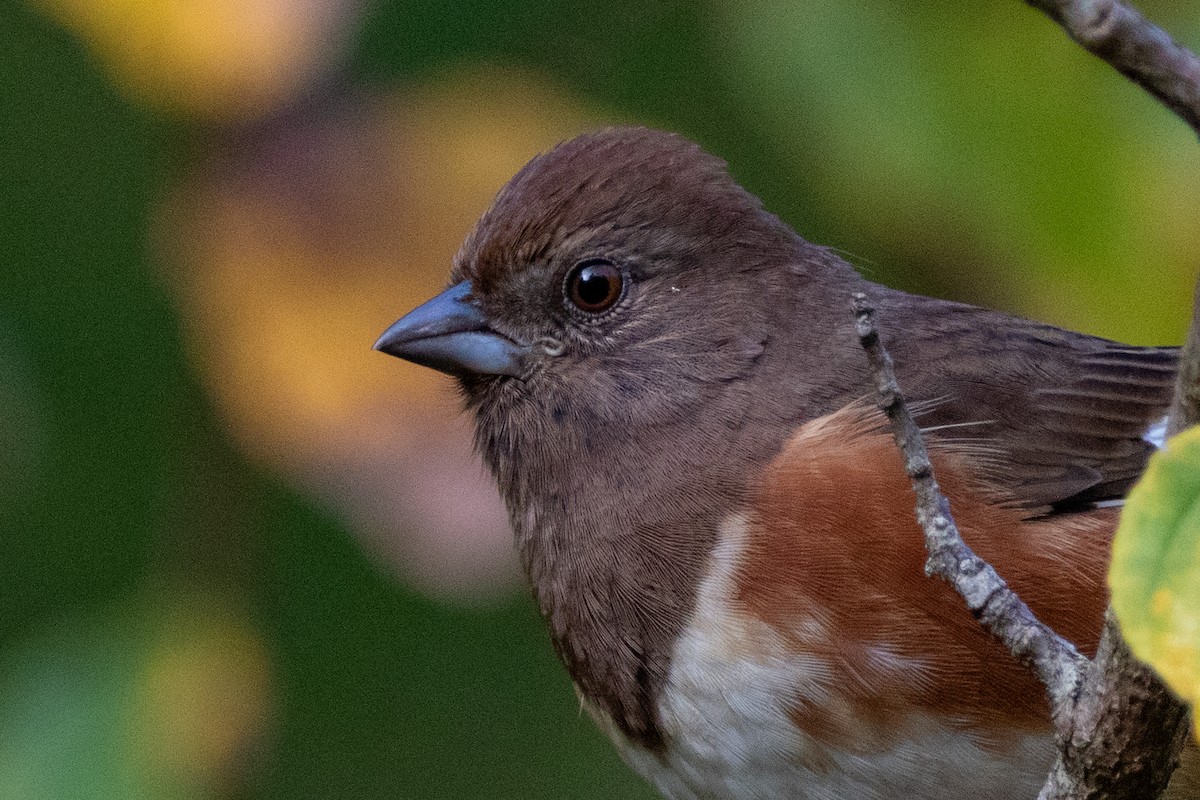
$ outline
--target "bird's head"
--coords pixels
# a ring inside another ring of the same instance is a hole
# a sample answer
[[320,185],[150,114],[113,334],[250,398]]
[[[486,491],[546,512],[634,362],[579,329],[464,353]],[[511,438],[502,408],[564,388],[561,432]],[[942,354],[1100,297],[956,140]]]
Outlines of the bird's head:
[[532,160],[500,192],[457,255],[449,289],[400,320],[380,338],[376,349],[456,375],[480,413],[522,414],[521,429],[544,430],[576,419],[593,428],[632,429],[680,420],[689,410],[746,372],[761,353],[768,333],[766,307],[788,268],[799,270],[816,252],[731,178],[724,162],[677,135],[641,128],[616,128],[580,136]]

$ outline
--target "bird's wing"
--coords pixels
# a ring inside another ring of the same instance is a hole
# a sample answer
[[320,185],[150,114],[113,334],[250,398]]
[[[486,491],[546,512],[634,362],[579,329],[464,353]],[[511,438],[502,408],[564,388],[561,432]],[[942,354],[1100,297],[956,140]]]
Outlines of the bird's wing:
[[1139,476],[1153,448],[1151,432],[1164,419],[1173,388],[1178,358],[1177,348],[1130,346],[968,306],[923,299],[922,303],[907,306],[910,313],[939,322],[921,327],[915,317],[895,321],[891,335],[900,379],[910,397],[932,401],[920,422],[941,437],[976,442],[997,452],[989,467],[989,475],[1029,510],[1071,510],[1122,497]]

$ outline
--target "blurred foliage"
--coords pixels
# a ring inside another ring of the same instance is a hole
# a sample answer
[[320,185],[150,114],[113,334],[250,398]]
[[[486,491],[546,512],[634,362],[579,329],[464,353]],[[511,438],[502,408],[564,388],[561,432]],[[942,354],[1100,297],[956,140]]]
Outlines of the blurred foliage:
[[330,64],[328,59],[346,33],[346,22],[357,13],[361,0],[37,0],[46,9],[89,44],[116,83],[138,99],[163,112],[226,119],[257,115],[280,104]]
[[[831,3],[752,2],[728,4],[734,57],[749,79],[747,91],[776,126],[808,146],[785,154],[784,160],[812,178],[815,199],[861,237],[900,242],[900,254],[935,268],[962,299],[978,296],[983,284],[994,280],[996,299],[1057,324],[1130,341],[1154,343],[1178,336],[1190,301],[1200,239],[1195,213],[1200,206],[1200,186],[1194,137],[1172,114],[1096,58],[1089,58],[1055,26],[1020,3],[978,4],[968,12],[950,14],[943,3],[889,4],[859,0]],[[1187,21],[1163,4],[1143,4],[1152,16],[1178,33],[1200,32],[1195,11]],[[875,253],[873,244],[845,240],[844,247],[869,254],[889,274],[894,253]],[[841,165],[837,170],[812,171],[813,158]],[[846,192],[847,180],[872,191]]]
[[[374,335],[438,285],[472,217],[528,154],[586,125],[636,120],[680,131],[728,159],[735,174],[805,236],[846,250],[873,277],[899,286],[994,306],[1130,341],[1166,343],[1182,338],[1200,254],[1200,188],[1194,139],[1184,126],[1020,2],[615,2],[315,3],[281,0],[236,4],[175,0],[0,0],[0,534],[5,545],[0,604],[0,797],[649,798],[580,711],[529,602],[510,587],[494,499],[479,478],[447,383],[369,352]],[[1200,12],[1161,0],[1141,4],[1182,41],[1200,45]]]
[[1194,427],[1168,440],[1167,447],[1153,456],[1145,473],[1129,494],[1114,543],[1109,579],[1113,609],[1133,654],[1156,669],[1166,684],[1193,707],[1200,698],[1200,427]]
[[142,603],[113,610],[97,618],[53,626],[9,653],[0,699],[0,798],[125,798],[129,800],[221,796],[248,766],[267,724],[266,656],[261,642],[236,609],[216,607],[209,597],[178,597],[159,604]]

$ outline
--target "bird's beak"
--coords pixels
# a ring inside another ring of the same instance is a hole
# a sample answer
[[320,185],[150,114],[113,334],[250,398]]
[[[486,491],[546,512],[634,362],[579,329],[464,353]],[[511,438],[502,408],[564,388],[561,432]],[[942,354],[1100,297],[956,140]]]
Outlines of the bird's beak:
[[519,375],[522,361],[529,349],[500,334],[491,327],[486,316],[472,299],[470,281],[462,281],[407,314],[388,328],[374,344],[373,349],[453,375]]

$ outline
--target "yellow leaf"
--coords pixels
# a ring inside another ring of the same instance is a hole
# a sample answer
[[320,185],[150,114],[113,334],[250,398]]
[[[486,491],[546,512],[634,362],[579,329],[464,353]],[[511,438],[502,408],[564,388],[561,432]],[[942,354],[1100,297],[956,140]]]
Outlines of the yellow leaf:
[[1154,667],[1170,688],[1192,705],[1200,694],[1200,425],[1171,438],[1165,449],[1152,456],[1145,474],[1129,495],[1116,536],[1109,578],[1113,607],[1130,648],[1138,658]]

